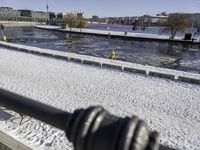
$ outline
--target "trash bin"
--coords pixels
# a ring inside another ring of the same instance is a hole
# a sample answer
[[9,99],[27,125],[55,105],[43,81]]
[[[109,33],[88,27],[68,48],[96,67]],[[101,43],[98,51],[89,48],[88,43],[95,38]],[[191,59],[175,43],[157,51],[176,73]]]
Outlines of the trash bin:
[[192,34],[190,33],[186,33],[184,37],[184,40],[191,40]]

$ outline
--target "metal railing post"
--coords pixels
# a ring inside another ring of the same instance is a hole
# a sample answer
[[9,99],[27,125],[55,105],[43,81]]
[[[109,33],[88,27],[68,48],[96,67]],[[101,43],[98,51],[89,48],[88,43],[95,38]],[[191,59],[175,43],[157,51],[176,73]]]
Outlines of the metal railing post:
[[0,89],[0,105],[19,113],[25,114],[40,120],[56,127],[60,129],[65,131],[66,135],[70,142],[72,142],[75,150],[173,150],[173,149],[159,144],[159,140],[158,133],[149,131],[146,123],[135,116],[122,118],[113,115],[106,111],[103,107],[99,106],[90,107],[87,109],[79,109],[75,111],[72,114],[33,100],[10,92],[2,89]]

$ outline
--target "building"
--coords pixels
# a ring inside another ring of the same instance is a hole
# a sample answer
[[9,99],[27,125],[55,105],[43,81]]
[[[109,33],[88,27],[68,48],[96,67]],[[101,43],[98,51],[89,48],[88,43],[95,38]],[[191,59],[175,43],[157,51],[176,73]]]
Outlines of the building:
[[139,17],[138,21],[138,25],[141,26],[161,26],[167,21],[168,17],[169,16],[157,16],[146,15]]
[[45,21],[49,19],[49,13],[40,11],[32,11],[32,19],[37,22],[40,22]]
[[93,17],[92,15],[91,21],[94,22],[98,22],[99,21],[99,17],[95,15]]
[[16,20],[14,19],[20,17],[21,12],[17,10],[12,9],[14,8],[6,7],[0,7],[0,20]]
[[32,16],[32,11],[30,10],[18,10],[20,13],[20,17],[24,17],[31,18]]
[[49,15],[49,19],[51,20],[56,18],[56,14],[54,12],[50,12],[48,13]]
[[14,10],[13,8],[7,7],[0,7],[0,20],[11,21],[31,21],[44,22],[44,21],[49,19],[49,13],[44,12],[40,11],[24,10]]
[[[116,24],[131,25],[133,24],[138,17],[133,16],[131,17],[112,17],[98,18],[98,22],[103,23]],[[94,20],[95,20],[95,18],[91,19]]]
[[83,18],[83,13],[82,12],[80,13],[76,13],[77,17],[79,18]]

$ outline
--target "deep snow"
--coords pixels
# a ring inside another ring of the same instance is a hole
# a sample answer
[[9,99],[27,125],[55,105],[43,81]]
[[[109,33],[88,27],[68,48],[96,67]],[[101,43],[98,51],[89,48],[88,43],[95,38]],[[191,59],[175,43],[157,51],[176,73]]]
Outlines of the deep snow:
[[[135,74],[131,74],[123,72],[100,68],[69,62],[51,59],[20,52],[11,51],[0,47],[0,87],[34,99],[58,108],[71,112],[75,109],[82,107],[87,107],[93,105],[102,105],[112,113],[116,115],[123,116],[127,115],[130,116],[134,114],[145,120],[149,125],[150,129],[160,131],[161,143],[175,148],[184,149],[199,149],[200,145],[200,86],[196,85],[157,78]],[[29,117],[24,118],[22,125],[19,125],[20,118],[18,114],[0,107],[0,129],[13,137],[35,149],[71,149],[71,145],[65,137],[64,132]],[[10,113],[5,116],[5,112]]]

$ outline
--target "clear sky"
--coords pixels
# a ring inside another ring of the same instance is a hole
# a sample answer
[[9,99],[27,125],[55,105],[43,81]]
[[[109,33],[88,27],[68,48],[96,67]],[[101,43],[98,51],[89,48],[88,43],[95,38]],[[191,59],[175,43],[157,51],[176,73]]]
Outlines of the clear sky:
[[0,0],[0,7],[5,6],[9,7],[13,7],[15,9],[28,9],[46,11],[46,5],[48,1],[50,11],[61,12],[81,11],[84,12],[86,17],[90,17],[93,15],[97,15],[101,17],[116,16],[136,16],[145,14],[154,15],[156,14],[164,11],[169,12],[196,12],[200,13],[200,0]]

